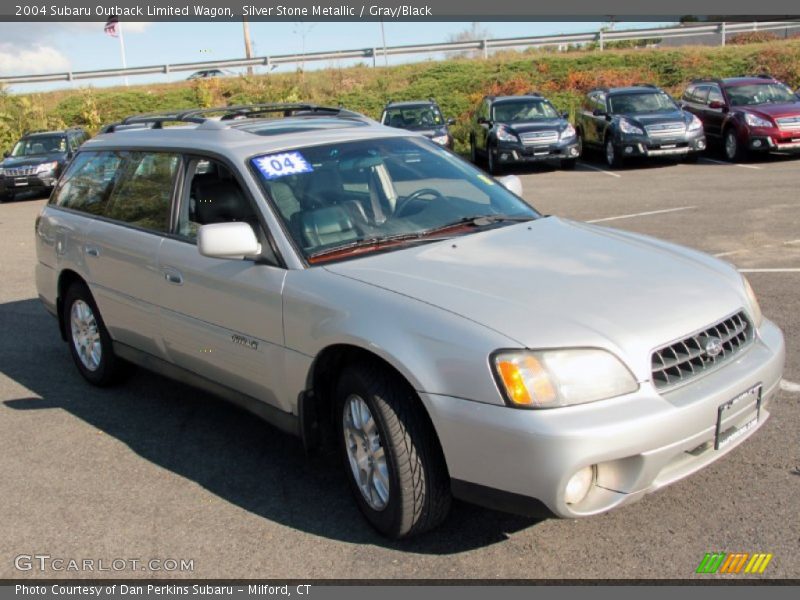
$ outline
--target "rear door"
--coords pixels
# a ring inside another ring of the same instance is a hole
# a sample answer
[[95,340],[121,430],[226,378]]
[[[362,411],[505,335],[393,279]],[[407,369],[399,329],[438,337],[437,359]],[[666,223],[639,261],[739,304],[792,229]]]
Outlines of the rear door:
[[170,212],[175,183],[180,166],[180,156],[173,153],[147,152],[125,152],[121,153],[104,153],[108,158],[97,157],[101,167],[110,169],[97,173],[96,180],[107,182],[108,188],[97,218],[91,222],[83,249],[90,286],[103,318],[112,338],[117,341],[157,356],[162,356],[156,299],[159,276],[157,265],[158,250],[164,235],[170,229]]
[[724,104],[725,100],[719,85],[713,84],[708,87],[708,94],[705,99],[702,119],[704,123],[705,134],[715,138],[721,138],[722,134],[722,128],[727,114],[722,107],[712,108],[710,103],[714,102]]
[[[277,390],[282,389],[284,357],[283,348],[282,291],[286,270],[278,265],[259,217],[255,203],[239,180],[225,164],[213,160],[196,158],[189,161],[177,211],[175,233],[163,242],[159,251],[157,277],[161,319],[161,330],[169,360],[177,365],[222,385],[274,405],[288,412],[291,407],[279,399],[283,397]],[[197,231],[201,225],[243,220],[252,225],[265,249],[264,260],[211,258],[199,254],[196,243]]]

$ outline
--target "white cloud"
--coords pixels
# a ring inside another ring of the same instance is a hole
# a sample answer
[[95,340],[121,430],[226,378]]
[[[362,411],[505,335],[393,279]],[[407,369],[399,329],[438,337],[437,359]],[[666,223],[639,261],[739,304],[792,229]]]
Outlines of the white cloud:
[[37,45],[29,47],[18,47],[12,44],[0,44],[0,72],[10,75],[19,74],[60,72],[69,71],[70,63],[68,59],[56,49],[49,46]]

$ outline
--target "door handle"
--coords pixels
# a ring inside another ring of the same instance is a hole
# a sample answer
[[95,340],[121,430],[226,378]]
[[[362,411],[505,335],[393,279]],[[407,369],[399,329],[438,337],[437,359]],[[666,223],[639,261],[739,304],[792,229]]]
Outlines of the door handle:
[[100,253],[100,249],[98,247],[92,246],[85,246],[84,249],[86,255],[93,257],[99,257]]
[[178,285],[182,285],[183,281],[183,278],[180,272],[173,270],[168,270],[163,272],[166,281],[172,284]]

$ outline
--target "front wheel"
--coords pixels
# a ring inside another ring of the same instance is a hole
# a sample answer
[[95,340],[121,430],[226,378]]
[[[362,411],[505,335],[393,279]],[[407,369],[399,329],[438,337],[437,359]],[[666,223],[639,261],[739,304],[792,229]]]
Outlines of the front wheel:
[[496,154],[491,146],[487,145],[486,151],[487,155],[487,168],[489,173],[493,175],[498,174],[500,169],[499,165],[497,163]]
[[113,350],[112,342],[96,304],[87,286],[81,283],[74,283],[69,288],[64,298],[63,307],[63,319],[67,339],[74,362],[82,376],[92,384],[103,387],[115,383],[127,370],[127,364],[117,357]]
[[470,136],[470,159],[473,164],[478,165],[478,159],[476,146],[474,137]]
[[574,170],[576,166],[577,159],[561,159],[560,164],[561,169],[566,170]]
[[684,158],[684,162],[688,164],[695,164],[698,162],[699,156],[699,152],[689,152]]
[[746,150],[740,144],[735,130],[731,128],[726,133],[724,139],[724,154],[726,159],[731,162],[742,162],[747,159]]
[[623,157],[618,154],[611,138],[606,140],[605,151],[605,156],[607,165],[611,168],[619,168],[623,166]]
[[336,393],[337,419],[344,465],[352,490],[360,509],[370,523],[382,534],[397,539],[417,535],[438,526],[447,516],[451,501],[446,465],[433,428],[415,393],[398,375],[378,365],[346,367],[340,378]]

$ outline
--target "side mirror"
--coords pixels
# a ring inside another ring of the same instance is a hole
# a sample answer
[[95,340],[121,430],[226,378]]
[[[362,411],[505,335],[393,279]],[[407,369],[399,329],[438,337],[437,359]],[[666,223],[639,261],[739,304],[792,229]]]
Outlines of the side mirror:
[[4,151],[3,153],[3,157],[6,158],[8,158],[10,156],[10,152],[8,151]]
[[447,118],[446,120],[446,124],[449,126],[455,125],[456,123],[456,119],[452,118]]
[[484,117],[478,117],[477,119],[477,123],[483,125],[489,125],[490,123],[490,121]]
[[724,102],[715,100],[709,103],[709,108],[717,110],[718,109],[724,110],[727,109],[727,105]]
[[516,195],[521,197],[523,194],[523,188],[521,179],[515,175],[507,175],[497,179],[504,187]]
[[569,112],[567,111],[565,111],[561,113],[561,117],[564,119],[568,120],[569,118]]
[[261,252],[261,246],[252,227],[246,222],[227,222],[203,225],[198,229],[197,238],[198,251],[201,255],[221,259],[242,259],[248,257],[257,257]]

